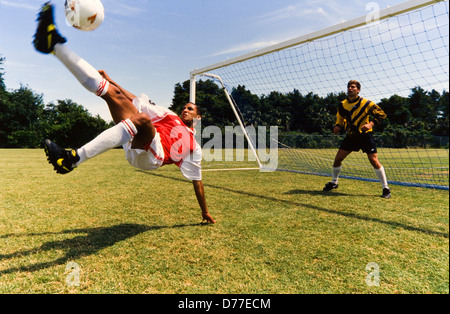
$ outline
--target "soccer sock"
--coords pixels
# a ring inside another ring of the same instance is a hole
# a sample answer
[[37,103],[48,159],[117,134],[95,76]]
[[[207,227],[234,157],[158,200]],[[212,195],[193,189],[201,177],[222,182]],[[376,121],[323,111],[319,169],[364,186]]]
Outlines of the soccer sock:
[[67,45],[61,44],[56,44],[54,49],[55,55],[71,72],[86,89],[91,92],[99,96],[105,95],[107,91],[109,86],[109,82],[100,75],[98,71],[83,59],[81,58],[67,47]]
[[131,121],[132,120],[127,119],[118,124],[111,128],[106,130],[99,135],[90,142],[85,145],[76,151],[80,157],[80,161],[75,164],[75,166],[78,166],[85,161],[89,159],[99,155],[109,150],[123,145],[134,138],[137,133],[137,130],[135,126]]
[[333,176],[332,183],[334,184],[338,184],[339,175],[341,171],[342,167],[342,166],[338,167],[333,167]]
[[377,176],[379,180],[382,185],[383,189],[385,188],[389,188],[387,181],[387,180],[384,167],[383,166],[379,169],[374,169]]

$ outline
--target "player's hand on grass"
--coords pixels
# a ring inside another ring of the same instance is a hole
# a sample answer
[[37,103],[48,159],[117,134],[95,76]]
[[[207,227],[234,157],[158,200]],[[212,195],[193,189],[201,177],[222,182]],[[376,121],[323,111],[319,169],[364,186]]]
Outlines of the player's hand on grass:
[[210,212],[205,212],[207,213],[202,213],[203,221],[204,222],[208,223],[215,224],[216,222],[209,213]]

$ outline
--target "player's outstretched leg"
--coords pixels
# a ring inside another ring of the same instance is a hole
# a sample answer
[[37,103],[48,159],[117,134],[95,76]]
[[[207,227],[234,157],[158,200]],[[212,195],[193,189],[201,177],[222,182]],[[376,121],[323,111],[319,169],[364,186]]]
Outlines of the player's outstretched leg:
[[142,116],[132,101],[136,97],[122,88],[114,82],[110,87],[109,78],[104,71],[99,72],[91,65],[66,46],[66,39],[61,36],[57,30],[54,22],[53,7],[51,3],[47,2],[43,6],[38,16],[38,25],[33,43],[37,51],[47,54],[51,53],[55,55],[87,90],[101,97],[107,102],[116,126],[105,131],[93,140],[77,150],[66,151],[49,140],[45,140],[44,144],[46,153],[50,162],[58,173],[65,174],[83,162],[108,150],[123,145],[133,139],[133,144],[141,148],[154,138],[155,130],[148,117]]
[[70,71],[82,85],[84,87],[89,91],[99,96],[104,96],[108,90],[109,82],[100,75],[97,70],[64,45],[68,41],[59,34],[54,21],[53,6],[50,2],[46,2],[43,6],[37,18],[38,24],[36,32],[34,36],[33,44],[36,50],[45,54],[54,54]]
[[80,159],[79,155],[78,155],[76,150],[73,149],[69,151],[62,148],[50,140],[46,139],[43,144],[44,144],[44,150],[47,156],[49,163],[53,165],[55,171],[60,174],[65,174],[71,172],[75,168],[74,164],[76,164]]
[[54,23],[53,5],[49,2],[46,2],[41,9],[37,19],[38,23],[37,30],[34,36],[33,44],[36,50],[42,53],[47,54],[54,52],[55,45],[59,43],[62,44],[66,42],[67,40],[59,34]]
[[78,149],[66,150],[62,148],[47,138],[44,142],[44,149],[48,159],[49,163],[53,165],[57,173],[61,174],[65,174],[71,171],[82,163],[111,149],[122,146],[133,139],[138,132],[137,128],[131,120],[127,119],[112,127],[104,131],[91,141]]

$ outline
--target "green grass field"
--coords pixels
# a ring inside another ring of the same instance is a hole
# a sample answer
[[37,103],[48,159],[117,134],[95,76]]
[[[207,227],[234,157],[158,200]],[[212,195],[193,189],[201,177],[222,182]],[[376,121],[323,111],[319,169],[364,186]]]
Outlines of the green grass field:
[[[392,186],[393,199],[380,199],[381,189],[380,184],[341,179],[339,191],[325,195],[320,191],[329,178],[282,172],[235,171],[205,172],[203,177],[210,212],[217,221],[217,225],[202,225],[200,212],[190,182],[184,180],[176,166],[165,167],[155,172],[140,171],[128,165],[121,150],[110,151],[84,164],[66,176],[57,175],[48,163],[42,150],[0,150],[0,293],[154,293],[258,294],[351,293],[375,294],[382,293],[449,293],[449,191]],[[368,262],[379,265],[380,286],[369,286],[366,282]],[[245,162],[205,163],[205,169],[253,165]],[[80,267],[77,271],[65,268],[73,262]]]

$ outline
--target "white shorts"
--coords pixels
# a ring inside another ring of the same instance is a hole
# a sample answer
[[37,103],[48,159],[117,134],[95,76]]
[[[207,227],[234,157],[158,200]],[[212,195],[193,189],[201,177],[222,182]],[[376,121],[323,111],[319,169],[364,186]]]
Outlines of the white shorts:
[[159,133],[156,134],[151,143],[148,151],[141,149],[135,149],[131,148],[132,142],[130,141],[123,146],[126,156],[126,158],[130,165],[143,170],[151,171],[157,169],[163,165],[164,157],[164,153]]
[[[129,164],[139,169],[146,170],[150,171],[155,170],[162,166],[164,161],[164,152],[161,141],[160,135],[156,132],[155,136],[152,141],[150,145],[148,150],[139,149],[135,149],[131,148],[132,144],[131,141],[123,145],[127,160]],[[147,113],[151,117],[158,116],[159,112],[150,112],[160,107],[152,105],[148,97],[144,93],[140,97],[133,99],[133,103],[139,112],[143,112]]]

